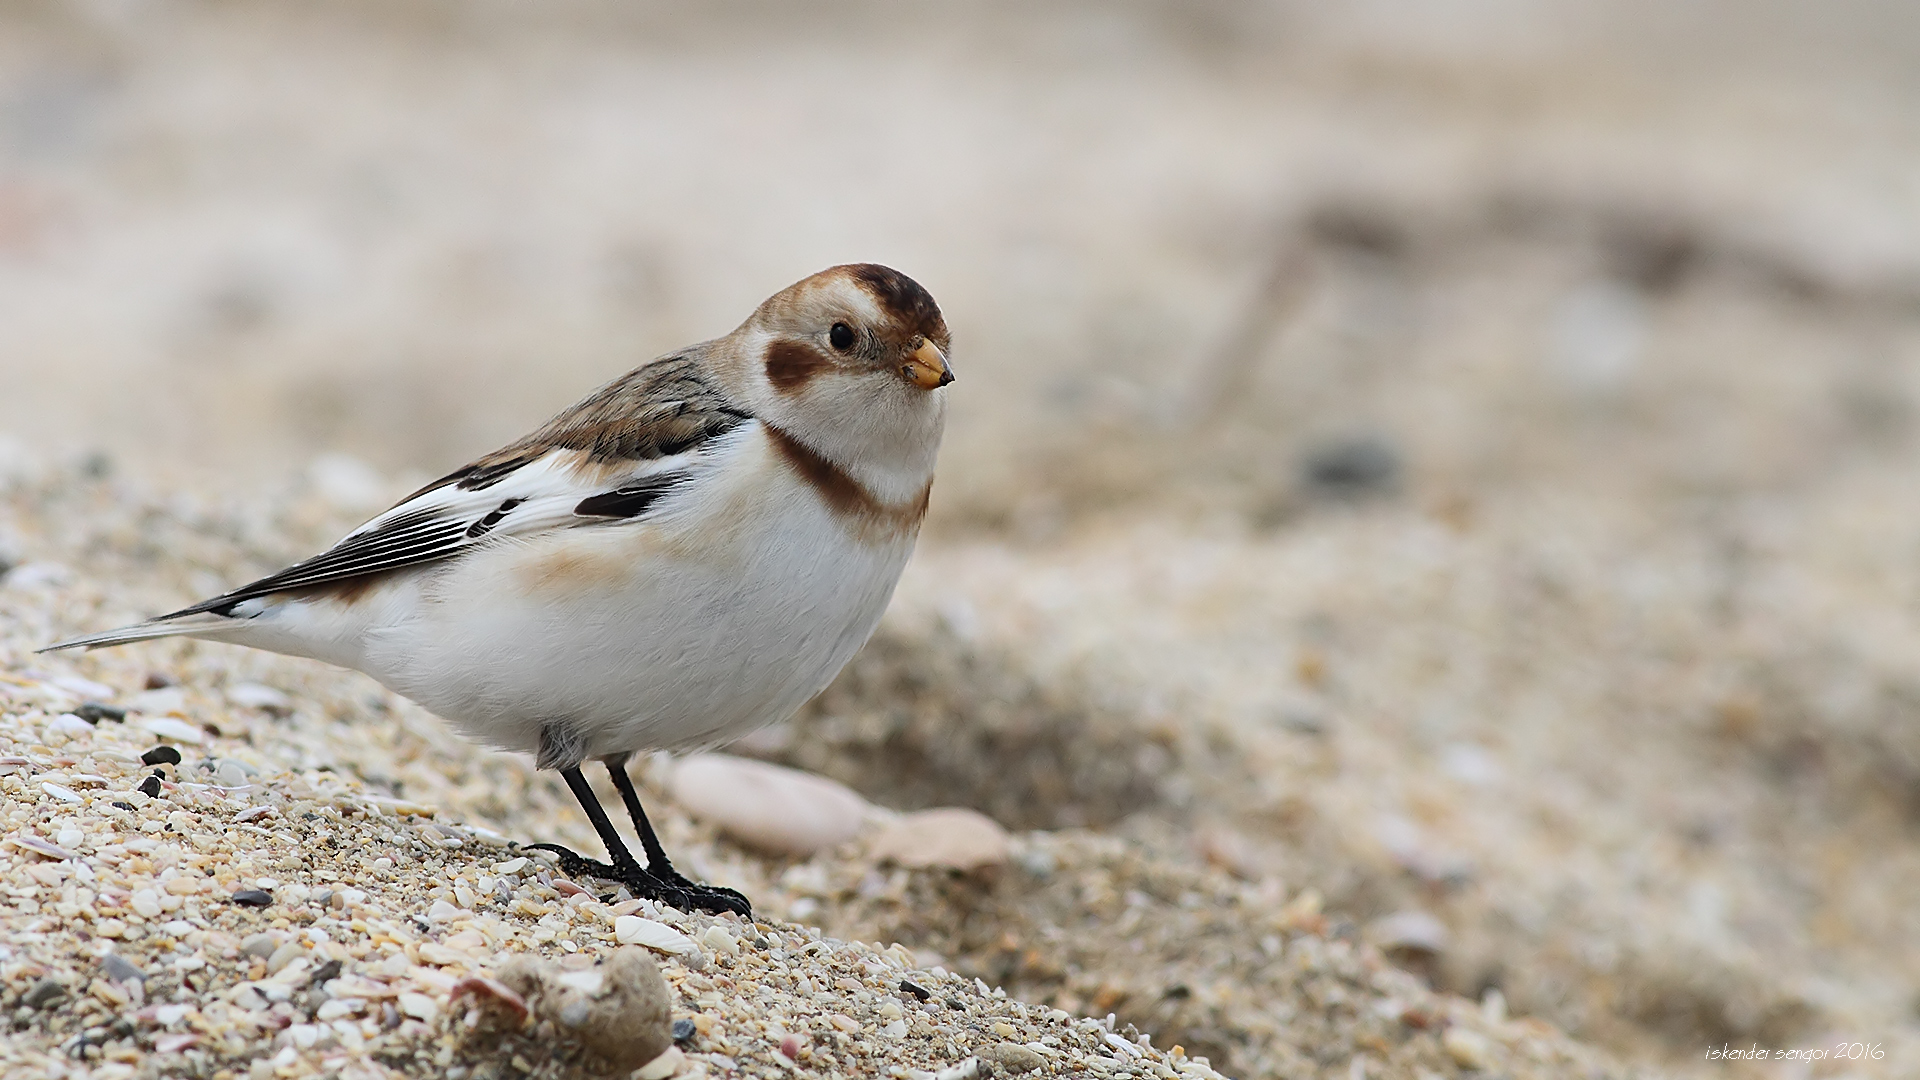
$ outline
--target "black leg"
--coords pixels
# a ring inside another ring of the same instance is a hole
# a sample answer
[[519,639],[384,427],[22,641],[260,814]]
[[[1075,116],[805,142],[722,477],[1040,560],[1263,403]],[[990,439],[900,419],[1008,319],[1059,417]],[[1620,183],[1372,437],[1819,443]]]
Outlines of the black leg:
[[627,754],[603,760],[624,802],[647,857],[647,871],[660,881],[687,891],[690,900],[703,910],[717,913],[722,910],[732,910],[746,918],[751,918],[750,903],[740,892],[720,887],[695,884],[673,868],[644,810],[625,767]]
[[529,847],[559,853],[562,868],[571,876],[587,874],[609,880],[626,882],[629,877],[645,873],[631,855],[577,765],[559,770],[588,817],[613,861],[609,864],[587,859],[558,844],[534,844]]
[[[625,845],[577,765],[559,770],[590,820],[612,859],[611,864],[588,859],[560,845],[545,843],[528,845],[532,848],[557,853],[562,870],[572,877],[589,876],[625,884],[635,896],[655,900],[683,910],[702,910],[717,914],[729,910],[751,919],[751,908],[745,897],[733,890],[694,884],[672,870],[652,830],[640,811],[638,799],[622,769],[608,764],[630,810],[634,815],[651,865],[642,868]],[[652,872],[656,865],[665,873]]]

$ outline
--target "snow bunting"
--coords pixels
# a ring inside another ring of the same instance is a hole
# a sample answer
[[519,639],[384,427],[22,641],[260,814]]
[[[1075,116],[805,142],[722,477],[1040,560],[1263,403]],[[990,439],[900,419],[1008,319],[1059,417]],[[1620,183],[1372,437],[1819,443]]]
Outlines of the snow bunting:
[[[606,385],[529,435],[422,488],[318,555],[228,593],[134,626],[70,640],[50,649],[95,648],[178,634],[307,657],[362,671],[491,746],[535,754],[538,768],[560,770],[608,849],[611,865],[550,845],[569,874],[592,874],[679,907],[750,913],[740,893],[688,882],[664,855],[624,767],[633,751],[709,747],[786,717],[825,687],[874,630],[912,548],[928,501],[945,412],[949,334],[939,307],[921,285],[884,265],[856,264],[832,267],[775,294],[732,334],[661,357]],[[580,771],[590,757],[606,763],[644,847],[645,868],[630,855]]]

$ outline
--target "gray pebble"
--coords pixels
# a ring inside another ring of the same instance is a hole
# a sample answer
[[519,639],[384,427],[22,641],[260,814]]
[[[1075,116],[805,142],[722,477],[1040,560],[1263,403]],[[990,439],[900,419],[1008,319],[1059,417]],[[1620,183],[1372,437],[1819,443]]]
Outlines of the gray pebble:
[[42,978],[31,987],[21,998],[21,1004],[34,1009],[44,1009],[66,998],[66,990],[60,983],[51,978]]
[[1025,1073],[1040,1069],[1045,1063],[1041,1055],[1025,1046],[1009,1042],[1001,1042],[978,1051],[979,1058],[1013,1073]]
[[108,953],[101,960],[103,973],[109,981],[123,984],[132,981],[144,981],[145,973],[135,965],[116,953]]
[[241,948],[244,954],[262,959],[266,959],[272,956],[279,946],[278,939],[272,934],[263,932],[249,937],[243,941]]

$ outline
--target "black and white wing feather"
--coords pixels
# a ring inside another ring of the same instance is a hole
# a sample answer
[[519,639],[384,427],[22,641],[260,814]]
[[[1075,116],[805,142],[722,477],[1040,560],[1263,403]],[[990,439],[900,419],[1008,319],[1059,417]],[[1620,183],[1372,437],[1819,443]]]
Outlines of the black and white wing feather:
[[64,642],[41,651],[101,647],[144,638],[217,633],[221,625],[258,613],[267,598],[353,585],[404,568],[454,558],[477,546],[557,528],[589,526],[642,518],[660,498],[693,479],[714,441],[752,418],[725,401],[702,377],[692,357],[674,357],[640,368],[565,411],[539,431],[425,487],[353,531],[327,551],[227,593],[137,625]]

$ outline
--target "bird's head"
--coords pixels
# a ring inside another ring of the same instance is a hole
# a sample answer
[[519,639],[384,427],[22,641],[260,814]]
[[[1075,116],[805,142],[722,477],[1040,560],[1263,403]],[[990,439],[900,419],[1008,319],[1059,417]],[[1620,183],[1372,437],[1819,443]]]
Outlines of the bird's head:
[[772,295],[734,334],[747,396],[756,414],[847,466],[894,461],[904,471],[929,474],[944,422],[946,385],[955,380],[948,359],[951,337],[939,307],[925,289],[906,275],[882,265],[863,263],[831,267]]

